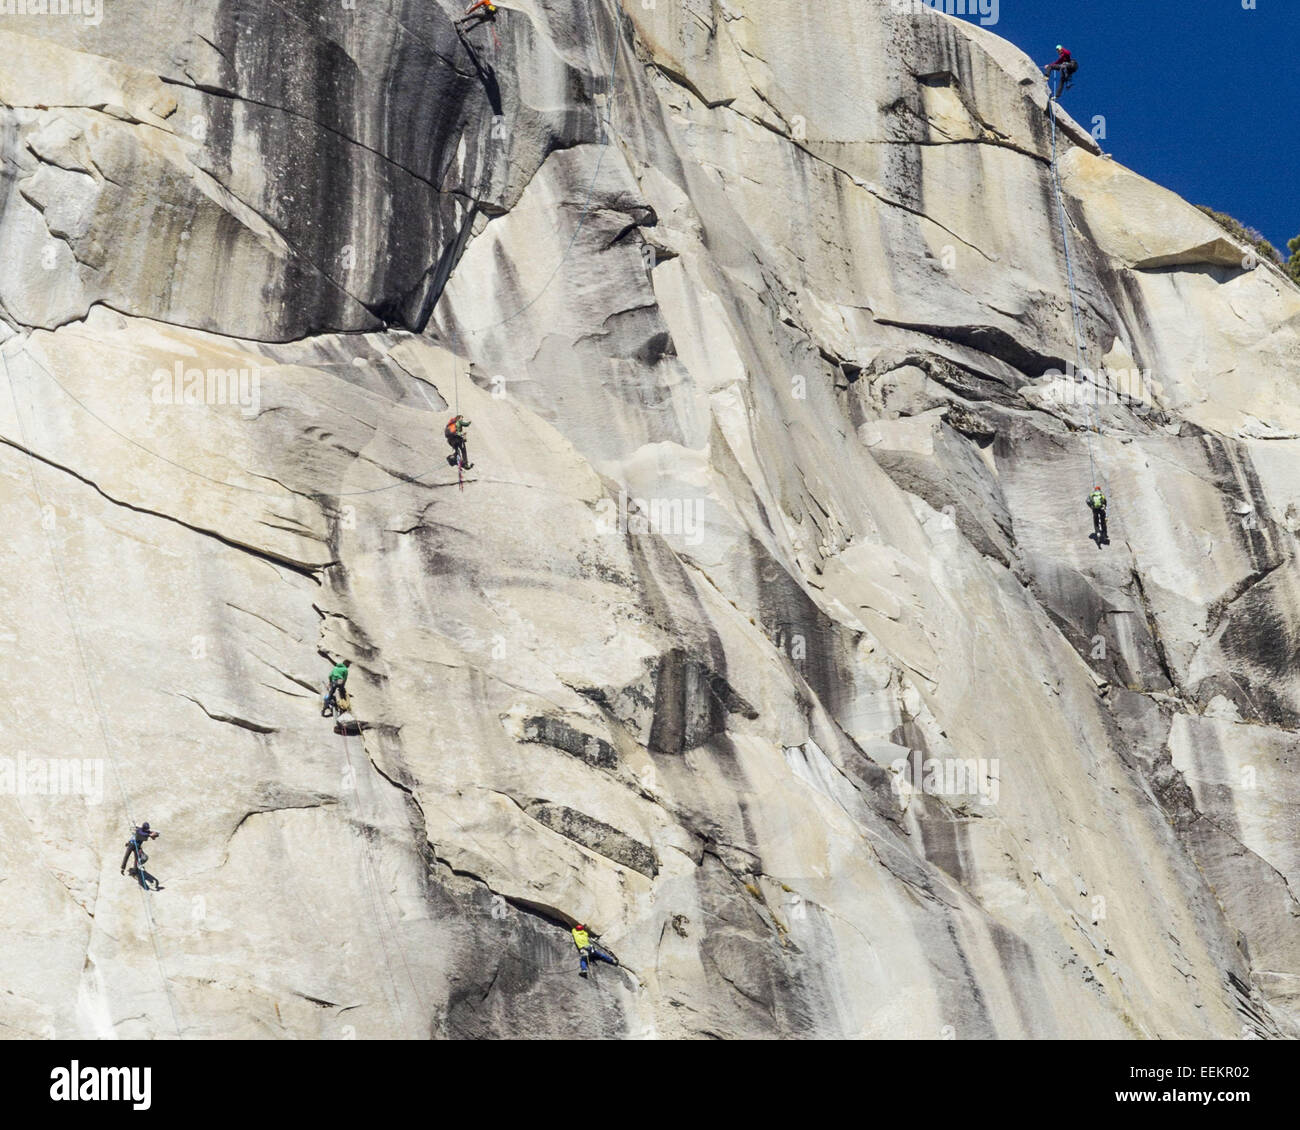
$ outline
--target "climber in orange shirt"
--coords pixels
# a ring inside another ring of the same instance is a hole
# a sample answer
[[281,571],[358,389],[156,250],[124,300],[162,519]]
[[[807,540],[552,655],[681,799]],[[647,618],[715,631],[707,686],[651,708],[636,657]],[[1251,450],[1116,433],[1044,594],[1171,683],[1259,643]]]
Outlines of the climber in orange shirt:
[[480,23],[493,21],[497,13],[497,5],[490,0],[477,0],[456,23],[460,26],[467,29]]

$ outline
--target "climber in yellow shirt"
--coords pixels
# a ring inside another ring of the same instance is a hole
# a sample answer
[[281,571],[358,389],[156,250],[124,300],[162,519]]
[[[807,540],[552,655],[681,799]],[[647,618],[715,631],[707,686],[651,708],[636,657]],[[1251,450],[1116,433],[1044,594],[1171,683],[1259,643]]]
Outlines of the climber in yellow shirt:
[[585,978],[588,974],[589,959],[599,960],[615,966],[620,964],[616,957],[608,953],[595,943],[585,924],[579,923],[571,931],[572,937],[579,952],[580,960],[579,975]]

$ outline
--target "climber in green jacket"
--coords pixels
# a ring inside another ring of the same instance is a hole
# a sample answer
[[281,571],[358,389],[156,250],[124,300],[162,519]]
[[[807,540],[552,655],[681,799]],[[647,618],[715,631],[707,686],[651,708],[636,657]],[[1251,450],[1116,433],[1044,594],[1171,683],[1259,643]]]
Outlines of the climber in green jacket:
[[584,978],[588,976],[588,967],[589,959],[598,960],[616,966],[620,964],[616,957],[608,953],[595,942],[586,925],[579,923],[571,931],[574,942],[579,951],[580,961],[579,975]]
[[328,688],[324,698],[322,716],[328,717],[332,711],[339,711],[343,709],[339,702],[339,695],[344,692],[350,666],[350,660],[344,660],[340,663],[335,665],[330,671]]
[[1092,512],[1094,524],[1094,535],[1099,545],[1109,542],[1107,526],[1107,509],[1108,503],[1105,495],[1100,486],[1095,486],[1087,500],[1088,505]]

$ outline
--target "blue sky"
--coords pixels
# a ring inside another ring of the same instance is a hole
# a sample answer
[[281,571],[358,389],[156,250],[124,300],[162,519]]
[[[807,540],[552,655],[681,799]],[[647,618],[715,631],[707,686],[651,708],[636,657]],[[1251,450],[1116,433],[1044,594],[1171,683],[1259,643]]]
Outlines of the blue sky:
[[1242,0],[998,0],[998,22],[988,29],[1016,44],[1042,65],[1053,60],[1055,43],[1065,43],[1081,63],[1076,83],[1062,101],[1075,118],[1090,129],[1094,115],[1104,115],[1107,135],[1100,143],[1117,160],[1197,204],[1207,204],[1262,232],[1286,256],[1286,241],[1300,233],[1300,85],[1296,61],[1300,53],[1300,0],[1256,0],[1255,10],[1244,9]]

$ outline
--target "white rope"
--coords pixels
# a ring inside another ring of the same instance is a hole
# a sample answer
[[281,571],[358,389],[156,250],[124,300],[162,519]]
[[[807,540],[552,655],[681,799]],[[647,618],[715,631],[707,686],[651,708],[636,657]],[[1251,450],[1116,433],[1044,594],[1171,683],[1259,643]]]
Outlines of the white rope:
[[[1049,96],[1049,110],[1052,123],[1051,140],[1051,172],[1058,210],[1071,304],[1076,371],[1076,383],[1087,384],[1086,350],[1071,251],[1067,217],[1059,175],[1057,152],[1057,131],[1056,100]],[[1093,446],[1093,431],[1100,435],[1100,416],[1084,391],[1084,404],[1089,420],[1087,432],[1087,446],[1090,470],[1090,486],[1101,485],[1109,503],[1110,499],[1109,483],[1098,469]]]
[[[395,1012],[400,1023],[405,1023],[405,1015],[388,951],[390,941],[400,956],[417,1003],[424,1009],[424,1004],[404,952],[399,942],[378,884],[378,870],[374,862],[369,841],[363,831],[361,835],[364,845],[362,857],[362,867],[368,892],[372,905],[378,908],[387,926],[387,933],[376,919],[376,927],[379,931],[385,967],[393,997]],[[361,798],[357,787],[358,775],[352,760],[346,730],[341,714],[337,714],[344,751],[351,779],[358,820],[363,823]]]

